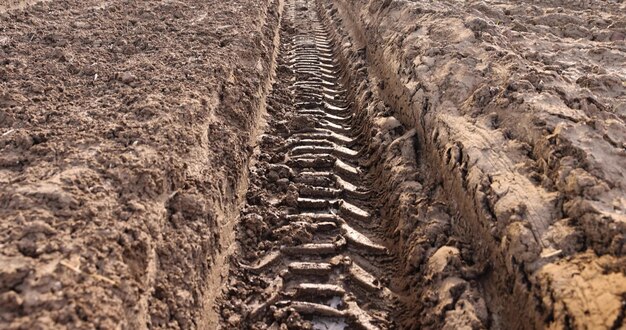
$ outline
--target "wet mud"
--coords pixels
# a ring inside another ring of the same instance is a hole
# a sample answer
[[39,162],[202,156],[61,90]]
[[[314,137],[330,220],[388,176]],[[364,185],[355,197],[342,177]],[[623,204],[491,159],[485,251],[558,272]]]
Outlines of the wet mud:
[[[387,323],[375,323],[377,328],[513,328],[578,327],[619,328],[624,321],[624,206],[623,191],[624,147],[613,139],[623,135],[623,66],[610,60],[624,55],[619,16],[607,18],[605,24],[589,28],[589,34],[572,36],[555,28],[580,13],[590,20],[597,19],[590,8],[567,8],[527,6],[545,16],[545,21],[532,21],[523,34],[514,34],[528,18],[512,6],[499,8],[509,19],[497,16],[498,10],[476,4],[458,9],[449,3],[369,2],[317,1],[316,8],[331,41],[352,114],[351,123],[361,148],[359,166],[369,191],[375,192],[367,196],[377,222],[360,234],[381,244],[396,271],[389,278],[381,273],[378,279],[390,293],[389,305],[394,306]],[[328,264],[306,264],[296,270],[298,276],[321,275],[320,287],[298,296],[299,286],[290,292],[294,281],[287,260],[294,255],[309,255],[301,244],[321,255],[336,253],[350,239],[317,244],[317,224],[332,226],[336,196],[347,188],[336,184],[337,158],[337,137],[326,137],[324,143],[300,142],[283,133],[282,138],[269,138],[285,155],[314,152],[321,154],[316,161],[285,163],[290,174],[293,167],[333,166],[327,178],[307,177],[305,182],[325,189],[299,186],[297,173],[277,177],[273,171],[255,169],[259,185],[266,186],[265,180],[280,182],[287,196],[278,198],[266,187],[255,192],[271,201],[272,217],[253,207],[257,221],[239,229],[255,236],[262,250],[244,248],[245,265],[237,270],[220,311],[227,325],[255,328],[325,328],[315,321],[318,315],[339,317],[348,304],[327,300],[324,307],[314,311],[288,307],[296,301],[337,294],[339,288],[322,286],[336,283],[328,274],[343,274]],[[557,50],[563,61],[580,57],[574,68],[570,63],[548,74],[558,57],[544,56],[541,64],[524,48],[541,39],[540,48]],[[292,228],[299,219],[291,214],[309,208],[330,210],[331,216],[316,216],[314,225]],[[585,48],[600,45],[611,57],[579,56]],[[310,130],[311,122],[289,116],[277,125],[305,127]],[[245,301],[264,301],[263,308],[248,319]],[[305,112],[294,98],[281,106],[284,112]],[[580,79],[617,81],[602,88],[591,88]],[[581,75],[589,65],[603,65],[604,72]],[[271,165],[286,159],[261,149]],[[566,47],[557,38],[575,38],[581,45]],[[314,128],[323,127],[325,116],[320,113]],[[260,226],[267,230],[260,236],[249,228]],[[362,246],[353,250],[368,254],[373,247]],[[316,194],[317,199],[301,199],[300,195]],[[533,89],[519,89],[519,85],[528,82]],[[384,265],[376,265],[371,272],[385,270]],[[464,19],[457,26],[456,13]],[[370,303],[356,299],[358,306]],[[336,127],[340,134],[351,131]],[[352,326],[335,322],[334,327]],[[279,273],[278,283],[270,278]],[[363,222],[368,219],[351,213]],[[353,327],[368,327],[354,322]]]
[[363,328],[367,329],[390,328],[394,322],[390,316],[397,304],[395,294],[387,288],[397,263],[375,231],[379,221],[375,206],[376,198],[363,164],[369,156],[361,138],[362,134],[348,98],[350,94],[340,80],[341,68],[335,57],[336,48],[318,17],[314,1],[299,0],[287,4],[281,37],[282,45],[277,76],[268,104],[268,129],[260,140],[257,160],[251,174],[251,185],[240,221],[238,237],[241,249],[234,259],[223,300],[219,305],[223,328],[257,328],[324,329]]
[[298,1],[288,4],[281,34],[282,45],[278,73],[268,104],[268,129],[260,140],[257,159],[251,170],[251,185],[238,229],[239,250],[232,260],[231,275],[217,307],[222,316],[221,328],[270,329],[388,329],[426,327],[434,328],[468,326],[474,328],[489,328],[492,321],[478,281],[488,267],[485,262],[474,258],[471,243],[455,234],[452,227],[461,217],[454,203],[447,201],[441,185],[428,166],[418,161],[416,131],[403,126],[382,98],[376,78],[368,73],[364,51],[355,51],[351,42],[342,42],[339,27],[330,20],[323,20],[324,8],[314,1]]
[[[364,51],[366,61],[394,115],[406,127],[416,129],[419,160],[431,168],[429,173],[437,177],[448,201],[453,201],[462,216],[452,223],[452,231],[472,246],[474,260],[485,265],[478,282],[483,290],[494,328],[578,327],[619,328],[623,325],[625,284],[624,263],[624,172],[626,156],[622,139],[626,134],[624,123],[625,71],[621,59],[624,55],[623,14],[624,4],[612,1],[568,3],[563,2],[459,3],[452,2],[370,1],[322,1],[326,15],[333,25],[343,27],[340,40],[352,43],[355,52]],[[573,33],[572,25],[583,26],[580,34]]]

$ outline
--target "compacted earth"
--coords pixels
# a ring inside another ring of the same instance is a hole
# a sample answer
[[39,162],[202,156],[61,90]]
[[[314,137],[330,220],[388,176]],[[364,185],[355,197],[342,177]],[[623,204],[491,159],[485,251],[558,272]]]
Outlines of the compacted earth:
[[625,1],[295,0],[109,0],[10,0],[0,3],[0,329],[415,329],[523,329],[544,328],[619,329],[626,326],[626,8]]

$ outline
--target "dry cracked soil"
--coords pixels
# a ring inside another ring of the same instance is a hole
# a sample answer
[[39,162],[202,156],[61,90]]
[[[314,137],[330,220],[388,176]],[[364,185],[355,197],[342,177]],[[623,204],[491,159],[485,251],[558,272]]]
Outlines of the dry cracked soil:
[[481,0],[155,0],[5,0],[0,2],[0,329],[624,329],[626,322],[626,4],[621,0]]

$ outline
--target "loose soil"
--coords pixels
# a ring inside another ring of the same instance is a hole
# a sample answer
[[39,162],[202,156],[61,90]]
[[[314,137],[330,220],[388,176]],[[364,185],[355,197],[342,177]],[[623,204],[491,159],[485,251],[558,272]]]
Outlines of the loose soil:
[[42,2],[27,8],[0,13],[0,302],[0,329],[73,329],[206,328],[215,289],[208,284],[215,275],[219,284],[220,259],[230,245],[228,230],[245,187],[248,153],[272,70],[273,40],[279,16],[278,2],[216,1],[62,1]]
[[624,328],[626,309],[626,5],[623,1],[530,1],[284,0],[245,1],[15,0],[0,4],[0,329],[236,329],[314,329],[323,328],[409,329]]

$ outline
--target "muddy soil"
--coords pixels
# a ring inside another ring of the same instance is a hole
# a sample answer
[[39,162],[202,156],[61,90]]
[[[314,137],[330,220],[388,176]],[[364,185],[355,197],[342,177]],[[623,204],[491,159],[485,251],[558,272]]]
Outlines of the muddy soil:
[[220,328],[284,329],[339,329],[350,328],[387,329],[395,327],[395,316],[401,314],[400,298],[389,287],[398,266],[397,259],[383,244],[383,236],[377,234],[380,223],[373,184],[376,178],[365,171],[370,153],[359,122],[365,118],[358,118],[350,105],[351,93],[341,81],[342,71],[350,75],[352,70],[344,70],[334,54],[336,50],[328,31],[321,23],[315,2],[311,0],[288,1],[283,22],[277,78],[268,100],[268,127],[259,144],[259,151],[251,171],[251,184],[238,229],[239,249],[233,259],[230,277],[218,306],[222,318]]
[[228,248],[232,219],[245,187],[250,140],[263,107],[274,54],[273,41],[278,22],[278,1],[144,1],[58,0],[4,12],[8,5],[23,5],[27,2],[4,3],[0,12],[0,329],[77,329],[206,328],[210,320],[214,281],[219,284],[220,261]]
[[[407,329],[419,327],[438,328],[487,328],[493,323],[477,279],[485,272],[486,262],[476,259],[471,245],[466,238],[455,235],[451,226],[461,218],[454,203],[448,200],[432,169],[418,161],[415,130],[404,127],[392,114],[391,108],[383,99],[376,77],[368,73],[364,52],[354,50],[350,42],[341,43],[341,24],[322,19],[324,12],[317,1],[288,1],[282,32],[277,80],[268,99],[268,126],[251,170],[251,186],[238,228],[239,248],[233,259],[230,277],[218,306],[221,316],[220,328],[274,329]],[[312,40],[310,53],[301,54],[302,40]],[[320,80],[309,78],[310,72],[319,73]],[[359,212],[349,211],[348,204]]]
[[[472,244],[475,260],[487,263],[487,270],[480,278],[495,327],[557,327],[619,328],[623,326],[626,291],[625,257],[626,209],[625,189],[626,185],[626,84],[625,3],[617,1],[545,2],[371,1],[323,1],[323,10],[334,25],[343,27],[340,39],[353,45],[353,52],[366,52],[366,61],[394,115],[407,127],[417,129],[420,160],[431,167],[431,174],[437,176],[448,199],[456,203],[462,217],[451,226],[457,236]],[[401,248],[412,250],[410,242]],[[527,320],[528,324],[520,325],[519,319]]]
[[413,329],[624,328],[626,311],[626,4],[622,1],[288,0],[169,0],[147,1],[115,0],[11,0],[0,3],[0,329],[236,329]]

